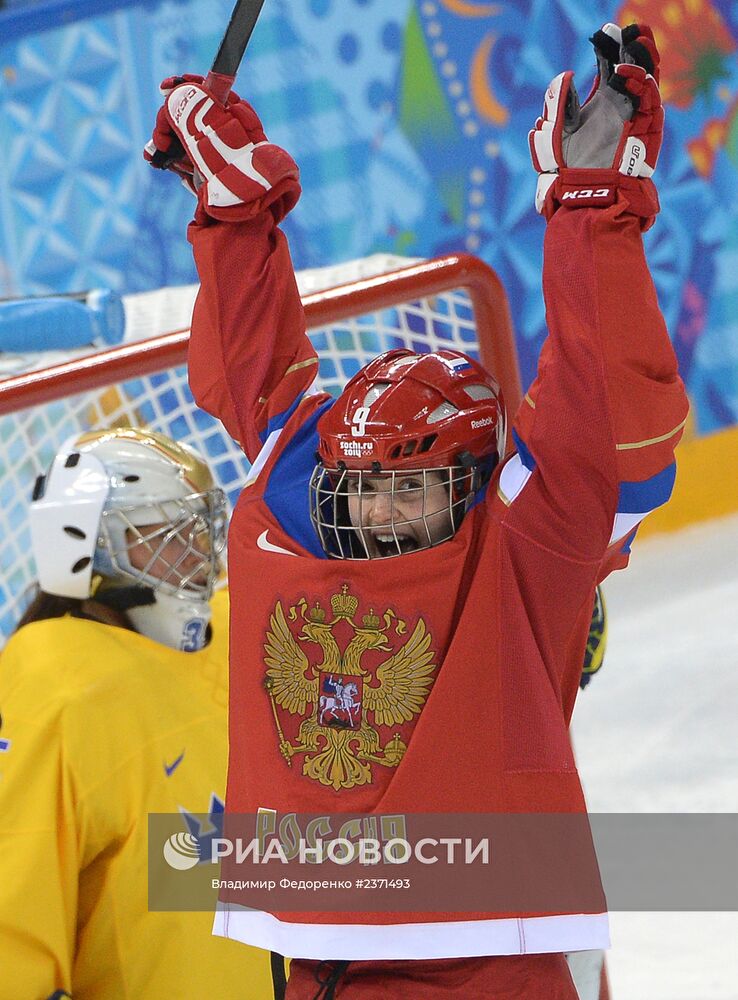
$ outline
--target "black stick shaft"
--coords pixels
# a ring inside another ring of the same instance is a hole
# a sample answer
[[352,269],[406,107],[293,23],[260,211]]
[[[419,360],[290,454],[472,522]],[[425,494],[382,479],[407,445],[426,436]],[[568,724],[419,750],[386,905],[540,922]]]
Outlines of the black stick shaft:
[[234,8],[231,18],[212,66],[211,72],[225,76],[235,77],[244,53],[260,14],[264,0],[238,0]]
[[[221,105],[226,106],[235,77],[261,11],[265,0],[237,0],[211,69],[204,81],[205,88]],[[178,139],[174,139],[166,156],[159,156],[159,161],[154,160],[154,166],[172,169],[172,163],[184,156],[184,151]]]

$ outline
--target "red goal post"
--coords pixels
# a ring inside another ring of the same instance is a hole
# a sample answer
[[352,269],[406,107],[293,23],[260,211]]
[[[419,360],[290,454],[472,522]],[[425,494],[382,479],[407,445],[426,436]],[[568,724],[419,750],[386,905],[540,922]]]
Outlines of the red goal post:
[[[249,465],[221,425],[194,405],[186,382],[187,327],[167,333],[165,324],[159,335],[0,380],[0,645],[12,630],[34,579],[27,522],[27,507],[36,476],[45,470],[59,446],[71,435],[98,427],[129,425],[149,426],[196,447],[210,459],[216,478],[233,501]],[[522,395],[509,304],[498,275],[478,257],[459,254],[397,266],[397,257],[379,274],[373,258],[330,269],[333,285],[302,293],[309,333],[320,358],[319,386],[335,393],[357,369],[383,350],[403,345],[417,351],[455,348],[479,357],[500,382],[509,413],[514,413]],[[194,289],[188,289],[190,305]]]
[[[349,282],[306,295],[303,300],[308,330],[319,329],[358,315],[371,313],[406,302],[434,297],[454,289],[466,290],[471,300],[478,339],[478,345],[467,345],[471,351],[478,350],[480,359],[500,383],[509,413],[514,413],[521,398],[521,385],[508,300],[497,273],[480,259],[468,253],[430,259],[404,268]],[[0,415],[39,405],[76,393],[147,375],[186,363],[190,330],[186,328],[35,371],[0,380]]]

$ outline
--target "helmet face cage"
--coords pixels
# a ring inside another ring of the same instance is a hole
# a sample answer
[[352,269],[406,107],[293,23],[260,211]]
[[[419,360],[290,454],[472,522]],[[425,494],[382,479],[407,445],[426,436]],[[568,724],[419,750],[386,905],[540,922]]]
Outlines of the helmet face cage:
[[[314,470],[310,485],[311,517],[326,555],[335,558],[359,560],[393,557],[433,547],[454,537],[479,485],[478,470],[456,465],[397,471],[351,470],[344,467],[328,468],[319,463]],[[384,505],[379,514],[374,507],[379,500]]]
[[505,410],[499,386],[477,361],[460,352],[448,349],[419,355],[406,348],[385,352],[354,375],[336,401],[320,416],[318,460],[311,482],[311,516],[325,553],[334,557],[351,559],[384,558],[434,546],[454,536],[477,491],[489,479],[505,448]]
[[227,518],[226,498],[222,490],[216,488],[167,500],[150,501],[144,504],[110,506],[103,511],[95,560],[95,570],[105,577],[125,579],[133,584],[150,586],[154,591],[178,596],[209,600],[220,572],[220,557],[225,545]]

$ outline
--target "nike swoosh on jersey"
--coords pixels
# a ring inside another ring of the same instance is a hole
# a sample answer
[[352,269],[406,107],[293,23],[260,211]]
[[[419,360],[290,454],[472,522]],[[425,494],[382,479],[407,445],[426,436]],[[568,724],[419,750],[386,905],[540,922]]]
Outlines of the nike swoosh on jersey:
[[257,546],[264,551],[294,556],[298,554],[272,543],[268,539],[268,528],[257,538]]
[[176,769],[181,763],[185,755],[185,751],[181,751],[183,752],[175,759],[171,765],[167,765],[166,761],[163,764],[166,775],[170,777]]

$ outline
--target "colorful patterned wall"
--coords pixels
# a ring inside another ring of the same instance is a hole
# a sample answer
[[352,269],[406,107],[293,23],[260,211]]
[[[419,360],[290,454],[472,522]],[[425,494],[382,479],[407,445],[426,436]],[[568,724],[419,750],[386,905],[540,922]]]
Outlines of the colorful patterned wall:
[[[634,0],[623,5],[576,0],[267,0],[237,87],[256,104],[273,139],[289,147],[301,164],[305,195],[287,225],[297,266],[319,265],[381,250],[422,256],[463,248],[478,253],[499,271],[511,299],[524,378],[531,378],[545,327],[539,284],[543,225],[531,208],[534,182],[525,139],[550,78],[562,68],[575,68],[580,89],[587,93],[593,65],[587,35],[604,20],[649,20],[661,45],[667,132],[658,175],[664,211],[648,239],[649,258],[694,406],[694,433],[699,435],[738,424],[738,3],[733,0]],[[24,36],[14,20],[15,39],[0,46],[0,295],[107,286],[127,291],[192,280],[193,271],[183,229],[191,209],[187,194],[172,179],[150,171],[139,157],[155,111],[159,78],[176,71],[207,68],[231,8],[231,0],[133,3],[116,11]]]

